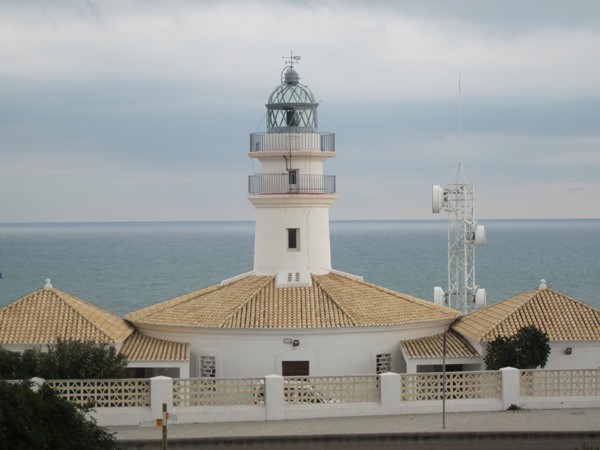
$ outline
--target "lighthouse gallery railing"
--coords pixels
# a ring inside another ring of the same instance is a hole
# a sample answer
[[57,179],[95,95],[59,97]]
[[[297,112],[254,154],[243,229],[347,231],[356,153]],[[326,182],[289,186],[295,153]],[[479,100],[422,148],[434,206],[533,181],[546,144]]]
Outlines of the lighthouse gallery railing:
[[258,132],[250,134],[250,152],[271,151],[290,151],[315,150],[335,152],[335,134],[331,132],[297,133],[292,132],[288,133],[277,133]]
[[248,185],[248,193],[252,194],[336,194],[336,180],[334,175],[298,174],[293,174],[285,173],[283,174],[257,174],[249,176]]

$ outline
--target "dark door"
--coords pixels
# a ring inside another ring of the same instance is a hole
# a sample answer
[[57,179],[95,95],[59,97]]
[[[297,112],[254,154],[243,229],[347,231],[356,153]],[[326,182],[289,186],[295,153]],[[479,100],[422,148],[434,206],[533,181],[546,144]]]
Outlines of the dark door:
[[282,361],[282,376],[309,376],[309,361]]

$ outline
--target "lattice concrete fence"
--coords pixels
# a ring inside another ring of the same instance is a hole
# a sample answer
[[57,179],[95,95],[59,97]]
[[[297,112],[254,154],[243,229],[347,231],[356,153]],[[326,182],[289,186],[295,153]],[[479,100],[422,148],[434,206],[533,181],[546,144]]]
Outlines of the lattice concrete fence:
[[[216,378],[176,379],[161,376],[149,379],[105,380],[52,380],[46,382],[60,395],[79,404],[92,404],[96,408],[92,414],[100,425],[134,425],[161,417],[163,403],[167,404],[168,411],[175,413],[179,423],[193,423],[255,421],[330,417],[430,413],[441,413],[444,396],[448,412],[503,410],[513,405],[529,408],[553,408],[600,407],[600,370],[555,371],[537,370],[520,371],[510,367],[499,371],[461,372],[446,373],[445,380],[441,373],[411,374],[386,373],[378,375],[323,377],[284,377],[273,375],[261,378],[220,379]],[[35,385],[45,380],[35,379]]]

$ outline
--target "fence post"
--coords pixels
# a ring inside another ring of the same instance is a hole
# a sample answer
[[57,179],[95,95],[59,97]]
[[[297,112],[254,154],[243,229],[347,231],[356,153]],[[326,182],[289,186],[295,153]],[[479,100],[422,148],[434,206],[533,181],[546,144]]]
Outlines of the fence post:
[[167,411],[171,412],[173,407],[173,382],[172,378],[161,376],[150,378],[150,405],[152,417],[157,419],[162,417],[162,404],[167,403]]
[[265,396],[266,420],[284,420],[284,380],[282,376],[275,374],[265,376]]
[[46,380],[42,378],[36,377],[34,377],[30,379],[31,385],[31,389],[32,391],[37,393],[43,384],[44,385],[46,382]]
[[518,405],[520,398],[520,372],[518,369],[510,367],[500,368],[501,375],[502,399],[503,409],[505,410],[512,405]]
[[401,411],[401,378],[399,374],[388,372],[379,375],[380,379],[380,401],[382,410],[381,415],[390,415],[399,414]]

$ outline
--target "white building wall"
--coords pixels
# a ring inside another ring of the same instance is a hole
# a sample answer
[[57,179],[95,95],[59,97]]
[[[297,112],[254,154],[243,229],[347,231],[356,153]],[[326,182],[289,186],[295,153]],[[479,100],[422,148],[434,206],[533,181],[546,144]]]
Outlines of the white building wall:
[[[321,196],[313,200],[313,205],[309,207],[303,205],[293,206],[293,202],[297,202],[299,196],[289,195],[290,206],[283,208],[263,203],[269,199],[261,198],[263,205],[256,207],[255,247],[254,252],[254,270],[257,275],[275,275],[280,270],[305,270],[312,273],[319,274],[328,273],[331,268],[330,239],[329,232],[329,204],[334,200],[328,196]],[[298,249],[288,249],[287,234],[287,228],[298,228],[300,232]],[[325,205],[317,202],[325,200]],[[273,199],[279,202],[286,199]],[[309,203],[312,199],[306,199]]]
[[[600,369],[600,342],[550,342],[551,350],[545,369],[561,370],[572,369]],[[567,348],[571,348],[571,353],[567,355]]]
[[298,169],[300,174],[307,174],[322,175],[324,166],[322,158],[309,156],[286,155],[284,156],[266,158],[261,158],[261,173],[286,173],[287,169]]
[[[165,330],[144,328],[144,332],[151,336],[189,342],[191,350],[190,376],[198,377],[198,358],[203,355],[216,356],[216,377],[260,377],[270,374],[282,374],[282,361],[310,361],[310,376],[365,374],[374,374],[377,353],[392,353],[392,371],[400,371],[402,367],[399,341],[406,339],[413,339],[442,332],[449,323],[445,322],[435,324],[400,327],[376,328],[354,328],[350,330],[273,331],[265,330]],[[299,345],[295,348],[287,339],[299,341]]]
[[[551,351],[546,365],[543,369],[554,370],[585,369],[600,369],[600,342],[550,342]],[[487,344],[482,345],[482,361],[487,354]],[[571,353],[567,354],[566,348],[571,348]],[[483,363],[481,368],[485,370],[485,363]]]

